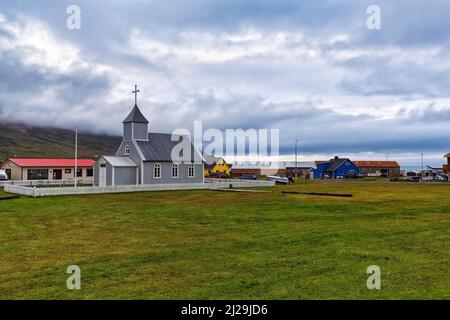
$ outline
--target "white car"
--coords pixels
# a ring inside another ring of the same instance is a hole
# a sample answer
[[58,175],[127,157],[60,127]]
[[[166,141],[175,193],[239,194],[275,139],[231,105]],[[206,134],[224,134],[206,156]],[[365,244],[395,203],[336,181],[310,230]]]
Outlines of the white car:
[[0,170],[0,180],[8,180],[8,177],[5,171],[6,170]]
[[279,184],[287,184],[289,183],[289,179],[287,177],[271,176],[267,176],[268,179],[272,181],[274,181]]

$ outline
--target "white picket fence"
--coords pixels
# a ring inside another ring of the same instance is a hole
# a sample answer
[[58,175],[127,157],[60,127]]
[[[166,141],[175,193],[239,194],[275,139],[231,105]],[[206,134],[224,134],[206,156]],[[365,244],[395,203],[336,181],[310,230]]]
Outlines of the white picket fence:
[[24,195],[32,197],[54,196],[61,195],[81,195],[90,194],[113,193],[141,192],[145,191],[184,190],[218,189],[227,188],[269,187],[276,184],[272,181],[240,180],[234,179],[230,179],[230,181],[214,181],[206,183],[167,184],[138,185],[116,186],[108,186],[104,187],[90,186],[66,187],[59,187],[55,186],[51,187],[15,185],[10,184],[4,186],[4,191],[6,192]]
[[[1,180],[0,182],[0,186],[12,185],[27,186],[70,186],[75,184],[75,180]],[[93,184],[93,180],[91,179],[81,179],[77,180],[77,185],[91,185]]]

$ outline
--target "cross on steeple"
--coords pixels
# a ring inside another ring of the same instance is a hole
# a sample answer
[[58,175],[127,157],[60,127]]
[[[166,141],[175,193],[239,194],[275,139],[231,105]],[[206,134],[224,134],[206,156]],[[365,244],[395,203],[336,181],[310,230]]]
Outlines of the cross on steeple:
[[131,92],[135,94],[135,105],[137,105],[137,93],[138,93],[141,91],[137,89],[137,85],[135,85],[135,90]]

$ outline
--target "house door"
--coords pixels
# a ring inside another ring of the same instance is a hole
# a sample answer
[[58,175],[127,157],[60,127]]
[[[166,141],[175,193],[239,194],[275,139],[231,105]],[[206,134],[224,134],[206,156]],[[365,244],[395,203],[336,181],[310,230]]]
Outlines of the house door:
[[8,180],[11,180],[11,169],[6,169],[5,172],[8,178]]
[[106,164],[101,164],[99,168],[99,186],[102,187],[106,186]]
[[54,169],[53,172],[53,180],[61,180],[62,178],[62,169]]

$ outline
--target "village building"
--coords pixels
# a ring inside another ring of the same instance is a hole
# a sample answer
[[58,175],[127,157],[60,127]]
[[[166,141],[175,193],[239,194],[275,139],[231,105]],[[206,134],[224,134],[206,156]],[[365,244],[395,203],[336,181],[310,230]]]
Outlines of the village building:
[[[202,155],[196,150],[187,136],[148,132],[148,121],[136,104],[123,122],[123,140],[114,156],[102,156],[96,163],[94,167],[94,185],[100,186],[163,184],[198,183],[204,183],[204,167]],[[187,147],[183,150],[183,154],[173,159],[173,149],[184,141]],[[136,88],[135,93],[139,92]]]
[[450,153],[449,153],[444,156],[447,160],[447,164],[444,164],[443,166],[443,170],[447,175],[447,177],[450,177]]
[[316,167],[314,170],[314,179],[336,178],[355,177],[359,175],[360,171],[358,167],[354,162],[347,158],[340,158],[336,156],[336,157],[327,161],[316,161]]
[[[75,172],[77,179],[84,180],[91,180],[93,177],[93,167],[95,163],[93,160],[87,159],[65,159],[54,159],[32,158],[9,158],[0,164],[0,168],[4,170],[8,176],[8,180],[24,181],[33,180],[75,180]],[[77,164],[77,169],[75,170],[75,164]]]
[[400,166],[396,161],[354,161],[355,165],[359,167],[361,175],[372,176],[397,177],[399,177],[401,173]]
[[314,168],[314,162],[310,161],[260,161],[254,162],[248,161],[250,162],[234,162],[231,169],[231,175],[234,177],[239,177],[244,178],[254,176],[252,177],[268,176],[272,175],[285,177],[288,176],[299,176],[303,175],[306,177],[307,172],[308,172]]
[[216,157],[205,153],[204,152],[203,157],[205,161],[204,170],[204,176],[206,176],[219,173],[228,176],[230,176],[231,170],[232,165],[228,164],[222,157]]

